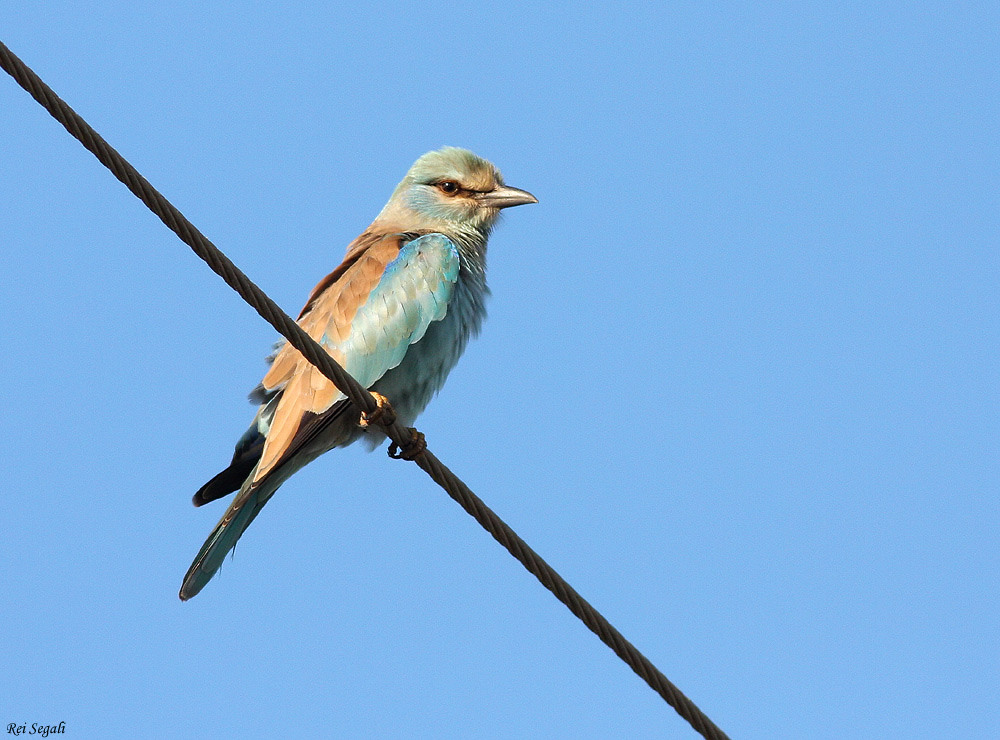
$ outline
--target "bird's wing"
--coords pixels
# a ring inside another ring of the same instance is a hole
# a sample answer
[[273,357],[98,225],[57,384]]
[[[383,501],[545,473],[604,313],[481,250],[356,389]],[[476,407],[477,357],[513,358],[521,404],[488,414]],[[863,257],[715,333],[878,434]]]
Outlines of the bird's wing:
[[[380,238],[362,251],[349,252],[345,264],[318,284],[298,321],[302,328],[367,389],[402,360],[409,346],[422,338],[431,323],[444,318],[459,272],[459,255],[454,243],[442,234],[434,233],[408,240],[407,234],[394,234]],[[253,479],[259,482],[295,448],[296,435],[304,418],[323,414],[345,398],[332,383],[288,343],[278,353],[261,384],[266,391],[281,391],[268,426],[261,458]]]
[[[413,235],[397,234],[378,239],[362,251],[352,250],[342,266],[316,286],[298,323],[367,388],[402,361],[408,347],[422,338],[431,323],[444,318],[460,270],[456,246],[443,235],[432,233],[407,241]],[[262,383],[265,391],[273,392],[238,445],[233,464],[196,494],[195,503],[202,503],[225,493],[204,493],[207,488],[227,488],[237,474],[249,476],[195,558],[184,579],[180,594],[183,601],[197,594],[222,564],[223,559],[290,472],[270,475],[328,423],[347,409],[348,400],[294,348],[286,344],[279,352]],[[250,478],[250,469],[257,454],[261,455]]]

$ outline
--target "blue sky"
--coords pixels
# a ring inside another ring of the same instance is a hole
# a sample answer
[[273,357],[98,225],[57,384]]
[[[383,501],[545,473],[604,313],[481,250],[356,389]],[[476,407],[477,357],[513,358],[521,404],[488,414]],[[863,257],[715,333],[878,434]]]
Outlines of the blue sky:
[[[0,10],[1,38],[280,304],[294,314],[420,153],[449,143],[485,155],[541,203],[508,212],[490,243],[491,317],[419,424],[433,450],[733,738],[985,737],[998,735],[998,392],[1000,188],[998,7],[992,3],[460,4],[258,6],[252,3],[35,3]],[[329,454],[290,480],[253,525],[220,575],[191,603],[176,599],[181,578],[222,507],[191,507],[190,495],[224,465],[253,412],[244,395],[259,381],[274,333],[6,75],[0,82],[0,307],[6,353],[0,629],[0,725],[67,722],[66,737],[695,737],[690,728],[417,468],[355,447]]]

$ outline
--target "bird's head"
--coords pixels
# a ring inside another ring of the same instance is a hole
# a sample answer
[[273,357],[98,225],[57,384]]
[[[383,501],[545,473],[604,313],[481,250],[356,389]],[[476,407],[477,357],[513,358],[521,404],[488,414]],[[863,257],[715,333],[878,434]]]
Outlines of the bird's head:
[[410,228],[429,229],[446,233],[475,231],[487,236],[503,208],[524,204],[537,203],[537,199],[526,191],[504,185],[502,175],[494,165],[467,150],[453,147],[445,147],[425,154],[417,160],[397,187],[377,220]]

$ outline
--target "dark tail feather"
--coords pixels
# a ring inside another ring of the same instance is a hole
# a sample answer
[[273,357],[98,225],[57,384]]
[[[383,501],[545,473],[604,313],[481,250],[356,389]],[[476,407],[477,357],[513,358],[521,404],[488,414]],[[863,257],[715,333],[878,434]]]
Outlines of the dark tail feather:
[[196,492],[193,497],[193,504],[197,507],[218,499],[238,490],[250,474],[260,458],[259,453],[256,457],[248,458],[234,459],[226,469],[216,475]]
[[[266,437],[259,431],[258,418],[253,422],[237,443],[231,462],[227,468],[215,476],[198,490],[193,497],[193,503],[197,507],[222,497],[240,489],[253,471],[261,457]],[[259,417],[262,412],[257,412]]]
[[184,579],[179,595],[182,600],[186,601],[200,592],[221,566],[226,556],[235,546],[241,536],[280,485],[279,481],[267,478],[255,487],[247,487],[239,493],[199,551]]

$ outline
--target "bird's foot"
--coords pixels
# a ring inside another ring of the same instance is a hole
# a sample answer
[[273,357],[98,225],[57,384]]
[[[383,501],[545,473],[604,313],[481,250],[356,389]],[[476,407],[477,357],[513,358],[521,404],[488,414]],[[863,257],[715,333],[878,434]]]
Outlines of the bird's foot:
[[388,449],[388,455],[394,459],[401,459],[411,461],[415,459],[425,451],[427,447],[425,435],[414,428],[409,428],[410,436],[409,440],[405,445],[401,446],[393,442]]
[[367,429],[373,425],[380,426],[384,428],[391,426],[395,421],[396,417],[395,413],[388,399],[384,396],[374,391],[370,391],[376,402],[376,409],[370,413],[366,412],[361,412],[360,418],[358,424],[362,428]]

